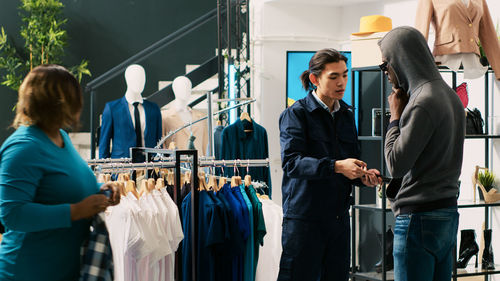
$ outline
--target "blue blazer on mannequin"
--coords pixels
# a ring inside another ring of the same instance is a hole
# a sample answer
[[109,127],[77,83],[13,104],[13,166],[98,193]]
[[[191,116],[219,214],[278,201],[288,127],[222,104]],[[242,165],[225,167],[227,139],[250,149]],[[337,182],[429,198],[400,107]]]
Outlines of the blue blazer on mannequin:
[[[130,147],[136,147],[136,141],[135,128],[131,118],[128,103],[125,97],[106,103],[102,116],[102,121],[99,145],[99,158],[113,158],[130,157]],[[160,110],[157,104],[143,99],[143,107],[145,112],[145,116],[144,147],[154,147],[161,138],[162,134],[162,119]],[[112,150],[110,153],[110,142],[112,139]]]

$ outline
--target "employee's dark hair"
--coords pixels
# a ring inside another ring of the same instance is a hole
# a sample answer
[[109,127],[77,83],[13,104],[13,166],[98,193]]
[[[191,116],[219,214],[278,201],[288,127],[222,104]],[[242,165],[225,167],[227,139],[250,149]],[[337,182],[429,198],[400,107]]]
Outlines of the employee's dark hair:
[[311,59],[309,63],[309,69],[303,72],[300,77],[303,86],[306,91],[314,89],[314,85],[311,82],[309,78],[309,74],[313,74],[319,76],[324,69],[326,64],[336,62],[343,60],[347,65],[347,58],[335,49],[331,48],[327,48],[317,51]]

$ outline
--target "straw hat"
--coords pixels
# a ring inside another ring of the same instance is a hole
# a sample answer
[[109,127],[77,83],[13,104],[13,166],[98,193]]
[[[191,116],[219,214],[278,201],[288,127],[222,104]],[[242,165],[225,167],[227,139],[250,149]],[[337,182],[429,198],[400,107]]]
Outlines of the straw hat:
[[378,15],[370,15],[372,16],[367,16],[361,17],[360,22],[360,31],[356,33],[352,33],[352,35],[359,36],[368,35],[377,32],[381,32],[390,31],[392,28],[392,20],[389,18],[384,16]]

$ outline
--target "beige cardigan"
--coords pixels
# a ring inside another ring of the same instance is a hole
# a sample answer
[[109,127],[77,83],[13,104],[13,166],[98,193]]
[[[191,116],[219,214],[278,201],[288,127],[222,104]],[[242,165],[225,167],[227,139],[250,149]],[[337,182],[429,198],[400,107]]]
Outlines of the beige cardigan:
[[478,44],[480,40],[489,62],[495,73],[496,78],[500,80],[500,44],[487,5],[486,0],[470,0],[468,7],[460,0],[419,0],[415,26],[428,40],[429,26],[431,21],[436,31],[436,35],[433,53],[435,56],[462,53],[475,53],[480,56]]

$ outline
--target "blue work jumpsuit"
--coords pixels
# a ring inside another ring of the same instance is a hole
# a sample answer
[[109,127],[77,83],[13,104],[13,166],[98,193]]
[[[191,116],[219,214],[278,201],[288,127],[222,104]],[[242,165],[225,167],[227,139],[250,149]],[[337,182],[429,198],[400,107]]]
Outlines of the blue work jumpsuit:
[[354,183],[361,184],[359,180],[353,181],[341,174],[334,172],[335,161],[350,158],[359,159],[360,151],[352,108],[340,100],[340,109],[332,115],[309,93],[306,97],[298,101],[282,113],[279,120],[282,166],[284,172],[282,186],[284,216],[282,238],[283,251],[280,263],[279,281],[298,280],[303,281],[348,280],[350,261],[350,227],[348,210],[353,200],[350,194]]

